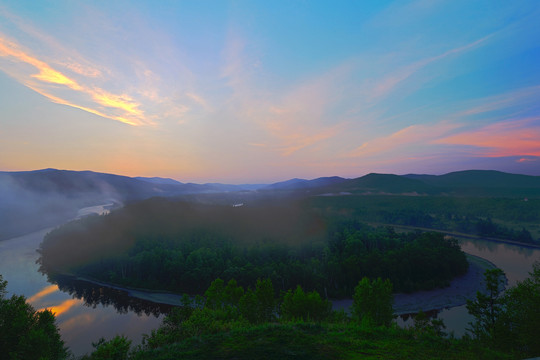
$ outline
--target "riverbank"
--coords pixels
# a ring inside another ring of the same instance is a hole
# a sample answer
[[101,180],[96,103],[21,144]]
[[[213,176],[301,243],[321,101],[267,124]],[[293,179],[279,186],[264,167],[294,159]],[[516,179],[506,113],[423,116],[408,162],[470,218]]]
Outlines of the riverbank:
[[[394,308],[397,315],[416,313],[420,310],[425,311],[436,310],[464,305],[468,299],[474,299],[478,290],[485,291],[485,284],[483,275],[485,270],[497,268],[494,264],[482,258],[467,254],[467,258],[469,262],[469,269],[466,275],[453,279],[449,287],[425,291],[420,291],[408,294],[400,293],[394,295]],[[352,305],[352,299],[347,299],[343,300],[333,300],[333,310],[343,310],[347,311]]]
[[[485,270],[497,268],[496,266],[482,258],[467,254],[467,258],[469,262],[469,269],[466,275],[453,279],[449,287],[425,291],[421,291],[408,294],[400,293],[394,295],[394,303],[395,313],[399,315],[415,313],[420,310],[427,311],[453,307],[466,304],[466,300],[475,298],[478,290],[485,291],[485,286],[483,274]],[[83,277],[75,277],[75,279],[127,292],[129,296],[151,302],[176,306],[181,306],[181,295],[169,292],[157,291],[119,286],[106,283]],[[344,299],[342,300],[332,300],[334,310],[343,310],[348,311],[352,304],[352,299]]]
[[387,226],[392,227],[396,230],[409,231],[414,231],[419,230],[425,232],[436,232],[456,238],[487,241],[506,244],[535,249],[540,249],[540,244],[534,243],[528,243],[520,242],[512,240],[496,238],[488,237],[484,237],[477,235],[468,234],[454,231],[442,230],[438,229],[413,226],[400,225],[377,223],[370,222],[369,224],[376,227],[379,226]]

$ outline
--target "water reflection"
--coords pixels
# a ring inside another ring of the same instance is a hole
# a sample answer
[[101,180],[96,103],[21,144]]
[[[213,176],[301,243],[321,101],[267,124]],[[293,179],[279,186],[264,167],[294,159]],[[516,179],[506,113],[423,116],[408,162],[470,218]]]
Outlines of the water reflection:
[[[408,320],[414,321],[414,318],[419,314],[415,313],[409,313],[407,314],[403,314],[399,315],[397,320],[399,325],[400,323],[404,324],[410,324]],[[436,319],[441,311],[440,309],[433,309],[435,310],[424,311],[424,314],[430,319]]]
[[[39,265],[35,263],[39,256],[36,250],[46,233],[53,229],[49,228],[15,238],[0,241],[0,273],[8,283],[6,296],[17,295],[24,295],[35,309],[42,309],[46,308],[56,311],[55,307],[64,304],[64,312],[57,313],[56,320],[63,340],[76,356],[82,355],[93,350],[91,343],[96,341],[101,337],[109,339],[117,335],[125,335],[136,345],[142,341],[142,334],[147,334],[160,325],[163,316],[156,317],[156,311],[145,311],[139,306],[134,307],[138,310],[138,315],[128,306],[120,306],[123,311],[122,315],[117,311],[115,306],[107,306],[112,300],[92,303],[73,295],[77,293],[83,294],[79,291],[73,291],[71,295],[66,293],[57,282],[52,284],[46,276],[39,272]],[[92,209],[101,213],[101,207],[96,207]],[[61,286],[69,292],[70,286]]]
[[64,301],[57,305],[50,307],[45,307],[38,310],[38,311],[49,310],[58,317],[59,316],[67,312],[72,308],[77,305],[78,305],[83,301],[79,299],[69,299]]
[[127,291],[108,287],[77,279],[69,276],[57,275],[49,281],[56,283],[59,289],[84,302],[85,306],[96,308],[97,305],[112,306],[118,313],[125,314],[131,311],[140,316],[144,314],[148,316],[152,315],[156,317],[160,315],[169,313],[173,307],[172,305],[157,303],[144,300],[129,296]]
[[521,246],[510,244],[477,239],[459,239],[462,250],[467,253],[481,257],[488,260],[504,271],[508,279],[508,286],[514,286],[518,281],[522,281],[528,277],[534,262],[540,260],[540,249],[526,246]]
[[32,296],[28,298],[27,297],[27,302],[34,304],[40,300],[44,297],[55,292],[60,290],[59,289],[58,287],[55,283],[54,285],[50,285],[45,287],[41,290]]

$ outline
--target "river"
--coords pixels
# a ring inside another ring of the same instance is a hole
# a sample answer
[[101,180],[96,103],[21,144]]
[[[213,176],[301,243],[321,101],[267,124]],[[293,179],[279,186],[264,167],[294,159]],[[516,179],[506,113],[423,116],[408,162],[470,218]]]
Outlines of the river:
[[[136,343],[140,343],[143,333],[148,333],[160,325],[162,315],[156,316],[150,312],[145,314],[144,303],[136,309],[125,306],[119,310],[111,303],[107,305],[100,301],[87,302],[59,289],[57,285],[53,285],[47,281],[47,277],[39,272],[39,265],[35,263],[39,256],[36,251],[44,236],[53,228],[48,228],[19,237],[0,242],[0,274],[8,281],[7,296],[14,294],[24,295],[35,309],[49,308],[56,313],[57,323],[63,339],[75,355],[82,355],[93,350],[92,342],[97,342],[102,337],[109,339],[118,334],[124,334]],[[106,205],[86,208],[79,211],[79,215],[83,216],[92,213],[107,213]],[[98,295],[103,295],[103,289],[98,288],[91,292]]]
[[[75,355],[82,355],[92,350],[92,342],[96,342],[101,337],[109,339],[118,334],[122,334],[133,340],[134,343],[140,343],[143,334],[148,334],[159,326],[162,317],[161,312],[168,307],[132,297],[127,292],[85,282],[59,281],[61,288],[48,282],[47,277],[40,273],[36,261],[40,255],[36,252],[43,238],[51,228],[0,242],[0,273],[8,283],[8,297],[12,294],[24,295],[36,309],[48,308],[56,313],[58,326],[63,339]],[[505,272],[510,286],[526,278],[535,260],[540,260],[540,249],[474,239],[459,239],[462,248],[465,252],[488,260]],[[463,305],[438,312],[438,318],[443,319],[449,331],[453,331],[456,336],[464,335],[467,324],[471,319]],[[82,209],[78,214],[82,216],[91,213],[107,213],[106,205]]]
[[[479,239],[458,238],[460,244],[463,251],[469,254],[484,258],[505,272],[508,282],[507,286],[512,286],[528,277],[530,272],[535,261],[540,261],[540,249],[531,247]],[[469,322],[474,320],[468,313],[465,305],[442,310],[437,317],[443,320],[447,327],[447,330],[454,332],[456,336],[460,337],[465,334]]]

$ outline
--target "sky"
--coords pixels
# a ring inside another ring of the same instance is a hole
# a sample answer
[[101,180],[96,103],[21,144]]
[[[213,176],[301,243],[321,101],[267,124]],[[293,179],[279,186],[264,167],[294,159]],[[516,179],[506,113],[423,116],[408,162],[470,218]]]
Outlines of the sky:
[[0,171],[20,171],[47,168],[97,171],[124,175],[169,177],[183,182],[268,183],[296,177],[310,179],[323,176],[358,177],[372,172],[440,174],[467,169],[489,169],[540,176],[540,1],[530,0],[297,1],[260,0],[230,1],[207,0],[195,1],[60,1],[1,0],[0,5]]

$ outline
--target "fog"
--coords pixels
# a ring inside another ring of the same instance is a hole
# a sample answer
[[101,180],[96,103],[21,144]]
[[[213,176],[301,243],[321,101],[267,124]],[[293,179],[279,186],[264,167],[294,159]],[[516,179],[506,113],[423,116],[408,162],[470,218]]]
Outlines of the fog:
[[33,177],[27,176],[31,173],[5,173],[0,173],[0,241],[18,236],[62,223],[76,217],[79,209],[84,207],[101,204],[106,202],[120,204],[122,199],[111,185],[99,180],[94,181],[91,187],[77,188],[80,183],[63,179],[52,179],[37,173]]

